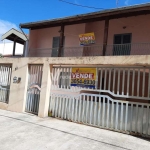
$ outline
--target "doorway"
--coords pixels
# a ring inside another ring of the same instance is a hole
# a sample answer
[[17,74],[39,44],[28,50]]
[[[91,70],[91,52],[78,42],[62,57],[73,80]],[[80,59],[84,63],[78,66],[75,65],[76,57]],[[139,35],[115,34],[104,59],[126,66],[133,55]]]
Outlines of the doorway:
[[130,33],[126,33],[128,34],[118,34],[114,35],[114,40],[113,51],[113,55],[130,55],[131,47],[131,38],[132,34]]

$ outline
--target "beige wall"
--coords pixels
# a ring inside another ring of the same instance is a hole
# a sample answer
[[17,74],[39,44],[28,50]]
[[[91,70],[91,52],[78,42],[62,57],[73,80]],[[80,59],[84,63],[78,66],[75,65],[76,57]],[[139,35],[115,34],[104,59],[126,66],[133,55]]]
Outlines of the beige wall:
[[53,37],[55,37],[59,36],[59,32],[58,32],[60,29],[60,27],[54,27],[52,28],[48,28],[33,30],[30,31],[30,49],[39,48],[37,49],[44,48],[52,48],[52,41]]
[[51,57],[51,49],[52,47],[53,37],[61,36],[60,35],[58,31],[60,30],[60,27],[54,27],[52,28],[47,28],[34,30],[30,30],[30,34],[29,47],[29,56],[42,56],[40,57],[44,56]]
[[[150,42],[150,30],[149,28],[150,24],[150,20],[149,22],[150,15],[140,15],[142,16],[137,16],[124,18],[114,19],[110,20],[109,25],[108,40],[108,44],[113,44],[114,33],[115,34],[133,33],[132,34],[132,43],[139,43]],[[96,40],[96,44],[101,44],[103,43],[104,29],[104,21],[97,21],[95,22],[90,22],[85,24],[81,24],[69,25],[65,26],[65,33],[64,31],[65,39],[65,47],[72,47],[79,46],[79,40],[78,35],[83,33],[94,32],[95,34]],[[59,33],[60,27],[51,27],[53,28],[48,28],[33,30],[30,31],[30,43],[29,47],[32,49],[33,48],[51,48],[52,46],[52,40],[54,36],[59,36]],[[123,27],[126,26],[124,30]]]
[[[108,39],[108,45],[112,45],[113,43],[114,38],[114,34],[119,34],[132,33],[131,43],[132,43],[131,49],[131,53],[129,54],[134,55],[134,54],[138,55],[149,54],[149,45],[148,43],[150,43],[150,19],[150,15],[140,15],[142,16],[137,16],[125,18],[122,18],[110,20],[109,26]],[[112,46],[108,46],[107,50],[108,51],[106,52],[111,54],[112,52],[113,47]],[[143,43],[147,43],[148,44],[141,44]],[[124,30],[123,27],[126,27]]]
[[29,40],[30,38],[29,43],[29,49],[36,49],[37,47],[37,31],[35,30],[30,30],[29,35]]
[[[114,33],[115,34],[121,34],[128,33],[132,33],[132,43],[146,43],[150,42],[150,19],[150,15],[142,15],[140,16],[136,16],[132,17],[122,18],[110,20],[109,27],[108,40],[108,44],[113,44]],[[126,26],[126,27],[124,30],[123,27]]]
[[[104,29],[104,21],[95,21],[97,22],[92,22],[80,24],[70,25],[65,26],[64,34],[65,38],[65,47],[73,47],[71,48],[65,48],[65,52],[64,56],[68,57],[68,56],[72,55],[73,56],[89,56],[92,54],[96,56],[98,56],[102,55],[102,50],[103,50],[102,46],[100,48],[100,46],[96,48],[88,49],[88,53],[85,49],[83,51],[83,46],[79,46],[79,34],[93,32],[95,33],[96,41],[95,45],[99,45],[103,45]],[[140,15],[142,16],[137,16],[124,18],[114,19],[110,20],[109,24],[108,41],[108,45],[112,45],[113,43],[114,38],[114,34],[117,34],[132,33],[132,39],[131,43],[149,43],[150,41],[150,19],[149,21],[150,15]],[[41,56],[47,57],[45,56],[51,57],[51,50],[50,50],[52,47],[53,37],[61,35],[59,33],[60,27],[51,27],[53,28],[48,28],[33,30],[30,31],[30,40],[29,44],[30,56]],[[131,49],[131,53],[132,55],[137,54],[141,55],[142,54],[148,54],[149,52],[149,45],[144,44],[142,45],[132,45]],[[106,55],[112,55],[112,52],[113,46],[108,46],[107,49],[108,54]],[[74,47],[79,47],[77,48],[72,48]],[[126,27],[125,29],[122,27]],[[141,49],[142,46],[142,51]]]
[[96,21],[98,22],[94,22],[86,23],[85,32],[86,33],[94,32],[95,33],[95,37],[96,41],[95,44],[103,44],[104,29],[104,21]]
[[64,31],[65,39],[65,47],[76,47],[80,46],[79,41],[79,34],[81,34],[85,33],[85,24],[75,24],[77,25],[73,25],[65,26],[65,33]]
[[[53,28],[48,28],[33,30],[30,31],[30,41],[29,48],[31,49],[35,49],[38,48],[36,49],[44,48],[42,49],[48,48],[52,48],[53,38],[54,37],[60,36],[60,33],[58,32],[60,29],[60,27],[51,27]],[[85,24],[81,24],[79,25],[80,24],[76,25],[65,26],[65,30],[64,34],[65,38],[65,45],[66,47],[79,46],[79,37],[78,35],[82,33],[85,33]]]
[[[27,91],[28,73],[28,64],[43,64],[43,74],[41,90],[40,103],[39,112],[38,116],[43,117],[47,116],[48,110],[49,101],[50,89],[51,82],[50,78],[50,74],[52,66],[53,65],[78,65],[87,66],[87,67],[95,65],[95,67],[98,66],[102,65],[111,66],[138,66],[150,66],[150,55],[146,55],[148,56],[122,56],[118,57],[116,56],[110,57],[106,56],[98,57],[80,57],[76,58],[74,57],[54,58],[50,57],[44,58],[46,57],[40,58],[4,58],[0,59],[0,64],[12,64],[12,71],[11,84],[10,91],[9,104],[5,104],[1,102],[0,103],[0,108],[12,111],[21,112],[25,112],[26,95]],[[21,77],[21,83],[17,84],[13,83],[13,77],[16,77],[14,76]],[[18,68],[17,70],[14,68]]]

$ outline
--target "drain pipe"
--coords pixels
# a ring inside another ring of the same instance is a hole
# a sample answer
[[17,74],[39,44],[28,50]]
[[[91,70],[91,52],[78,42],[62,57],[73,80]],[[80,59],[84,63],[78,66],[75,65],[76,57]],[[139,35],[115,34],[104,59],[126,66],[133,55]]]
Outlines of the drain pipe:
[[28,42],[29,40],[27,36],[24,32],[21,27],[21,25],[19,25],[19,27],[22,32],[26,38],[27,40],[24,45],[24,47],[23,56],[26,57],[28,56]]
[[26,38],[28,40],[29,40],[25,33],[24,32],[21,27],[21,25],[19,25],[19,27],[22,32]]

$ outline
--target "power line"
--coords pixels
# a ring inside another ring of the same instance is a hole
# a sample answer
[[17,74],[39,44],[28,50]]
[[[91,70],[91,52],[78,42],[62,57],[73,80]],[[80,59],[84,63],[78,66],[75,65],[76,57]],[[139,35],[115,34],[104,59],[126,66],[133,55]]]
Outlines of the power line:
[[99,8],[88,6],[78,4],[70,2],[63,0],[59,0],[59,1],[73,5],[81,7],[83,7],[95,9],[105,9],[103,8]]

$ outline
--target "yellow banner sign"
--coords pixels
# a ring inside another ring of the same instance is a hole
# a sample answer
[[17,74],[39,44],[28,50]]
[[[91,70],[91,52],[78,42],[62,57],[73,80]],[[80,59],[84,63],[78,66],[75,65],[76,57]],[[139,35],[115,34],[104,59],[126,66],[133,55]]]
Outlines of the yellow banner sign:
[[96,75],[97,71],[96,68],[72,68],[71,79],[71,86],[85,87],[94,89],[95,87],[96,79]]
[[94,44],[95,42],[95,36],[93,31],[92,33],[80,34],[79,37],[80,45],[85,45]]

